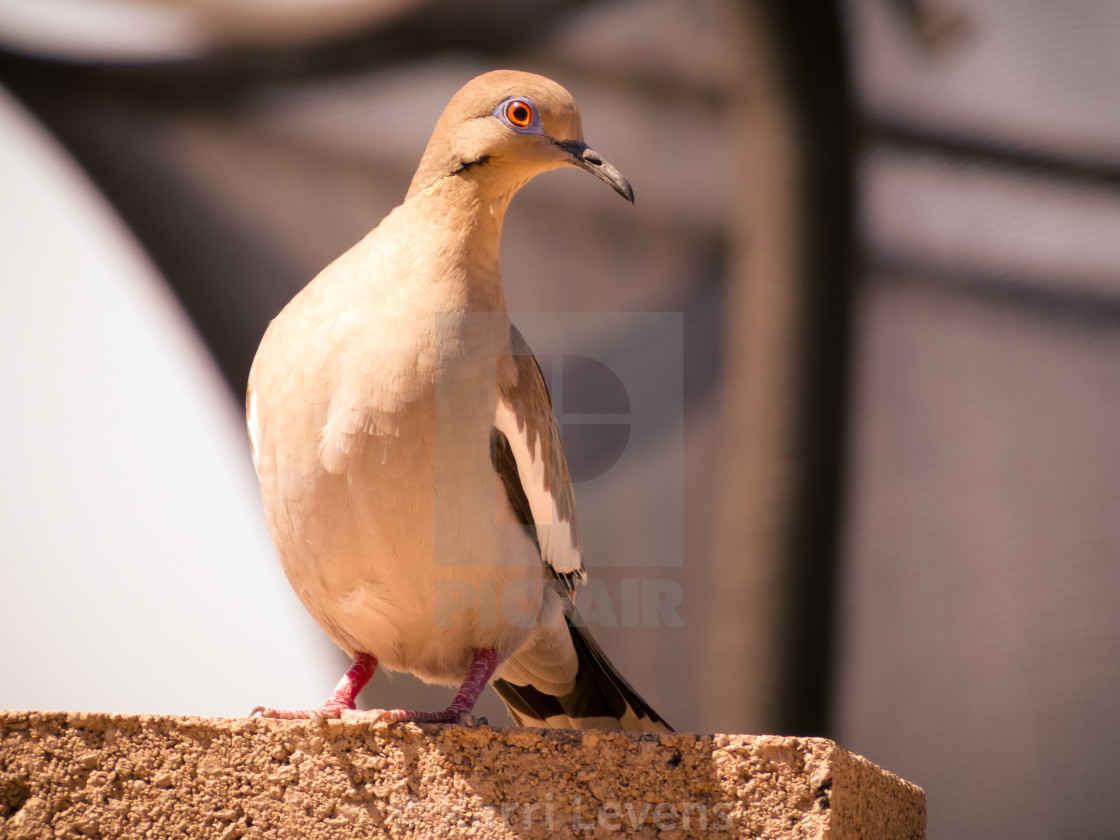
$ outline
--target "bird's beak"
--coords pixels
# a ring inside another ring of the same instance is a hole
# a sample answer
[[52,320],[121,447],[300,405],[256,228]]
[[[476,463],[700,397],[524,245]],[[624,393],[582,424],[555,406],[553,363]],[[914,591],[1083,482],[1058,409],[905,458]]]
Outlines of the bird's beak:
[[623,175],[600,155],[580,140],[553,141],[567,154],[572,164],[587,171],[608,184],[618,193],[632,203],[634,202],[634,195],[632,187]]

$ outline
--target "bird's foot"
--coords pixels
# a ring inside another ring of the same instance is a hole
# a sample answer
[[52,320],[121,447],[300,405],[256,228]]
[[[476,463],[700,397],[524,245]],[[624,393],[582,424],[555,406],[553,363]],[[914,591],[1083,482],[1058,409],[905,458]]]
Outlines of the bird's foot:
[[342,720],[353,722],[367,721],[373,724],[390,724],[406,722],[454,724],[475,727],[489,723],[486,718],[473,716],[471,708],[453,705],[442,711],[391,710],[342,711]]
[[293,720],[312,720],[318,722],[330,719],[337,719],[341,717],[343,712],[354,709],[354,705],[348,705],[328,702],[316,708],[299,710],[277,709],[261,706],[255,707],[249,716],[272,719]]
[[403,722],[428,723],[445,723],[474,726],[486,723],[485,719],[473,717],[472,713],[478,699],[500,662],[499,652],[492,649],[479,649],[474,651],[472,662],[458,692],[450,705],[444,710],[435,712],[400,710],[343,711],[342,716],[344,720],[355,721],[360,720],[388,724]]
[[291,720],[312,720],[318,723],[328,719],[339,719],[344,712],[356,709],[356,697],[372,677],[377,665],[377,660],[371,656],[363,653],[356,655],[352,666],[339,682],[330,697],[320,706],[314,709],[296,710],[280,709],[258,706],[250,713],[250,717]]

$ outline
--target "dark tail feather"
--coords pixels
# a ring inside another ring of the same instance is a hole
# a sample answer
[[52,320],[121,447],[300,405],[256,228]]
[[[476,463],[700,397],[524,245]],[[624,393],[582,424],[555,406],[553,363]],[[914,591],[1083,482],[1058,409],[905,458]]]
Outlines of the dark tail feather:
[[572,690],[563,695],[545,693],[532,686],[522,686],[499,679],[493,682],[494,687],[516,721],[523,726],[581,729],[616,729],[671,733],[672,728],[652,709],[618,672],[588,632],[569,621],[568,627],[578,661],[578,669]]

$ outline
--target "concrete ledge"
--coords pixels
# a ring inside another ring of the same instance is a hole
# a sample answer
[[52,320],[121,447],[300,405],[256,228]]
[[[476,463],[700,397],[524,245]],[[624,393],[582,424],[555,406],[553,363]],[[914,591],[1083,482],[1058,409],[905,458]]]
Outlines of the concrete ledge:
[[634,836],[668,838],[923,838],[925,825],[924,792],[824,739],[728,735],[673,735],[439,726],[377,728],[334,721],[324,723],[16,711],[0,713],[0,836],[11,840],[90,837],[209,838],[617,838]]

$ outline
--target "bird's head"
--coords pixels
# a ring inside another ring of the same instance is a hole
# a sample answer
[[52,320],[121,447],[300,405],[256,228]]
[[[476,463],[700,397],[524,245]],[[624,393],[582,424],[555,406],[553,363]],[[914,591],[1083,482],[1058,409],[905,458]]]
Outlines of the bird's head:
[[454,96],[439,120],[412,183],[409,196],[431,187],[444,178],[467,178],[496,195],[510,196],[537,174],[564,166],[578,167],[601,179],[632,203],[634,191],[619,171],[585,144],[579,111],[571,95],[560,85],[540,75],[500,69],[474,78]]

